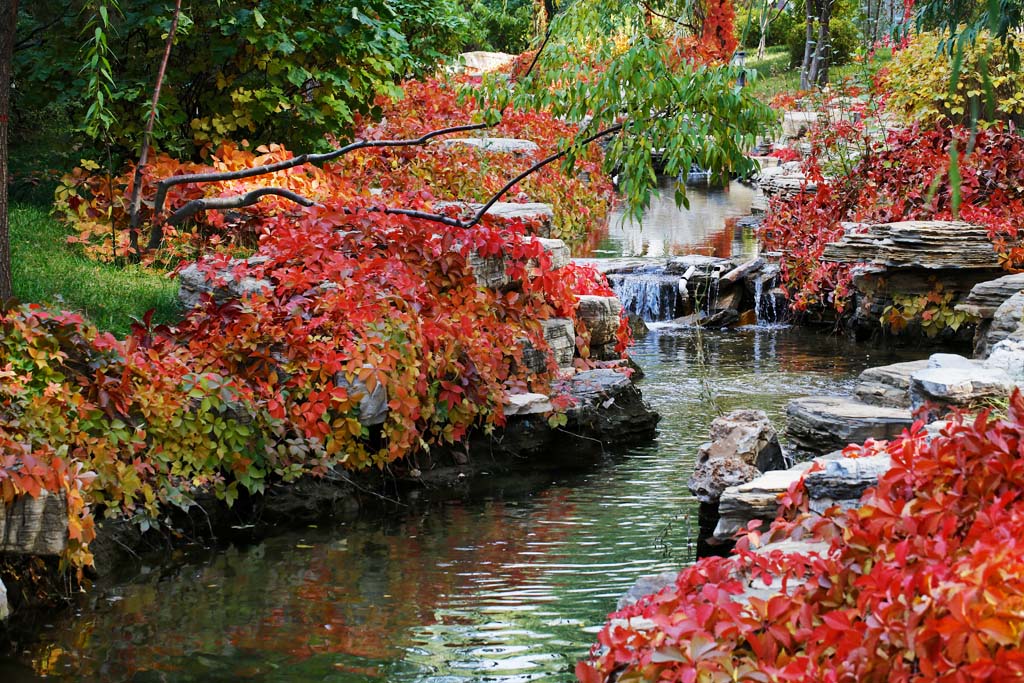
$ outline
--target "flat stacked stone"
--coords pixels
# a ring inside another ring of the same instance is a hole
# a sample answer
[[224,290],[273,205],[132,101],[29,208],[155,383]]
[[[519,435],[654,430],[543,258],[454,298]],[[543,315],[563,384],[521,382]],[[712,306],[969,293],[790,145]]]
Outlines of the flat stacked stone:
[[805,175],[799,172],[791,173],[777,173],[763,177],[759,185],[761,191],[768,200],[776,198],[788,201],[793,199],[802,194],[815,194],[817,190],[817,184],[807,179]]
[[[544,338],[557,365],[562,368],[571,367],[575,352],[575,333],[572,321],[564,318],[553,318],[541,321]],[[528,340],[521,341],[523,348],[523,362],[528,369],[535,374],[539,374],[547,370],[548,352],[536,347]]]
[[197,263],[193,263],[182,270],[178,275],[180,286],[178,297],[183,308],[192,309],[199,304],[203,295],[208,294],[212,296],[215,302],[220,303],[227,300],[240,298],[248,294],[255,293],[271,287],[270,281],[247,276],[237,277],[232,272],[237,268],[256,266],[266,262],[269,258],[262,256],[257,256],[247,259],[234,259],[213,278]]
[[[897,297],[918,297],[938,289],[950,297],[950,304],[954,306],[966,298],[976,285],[1004,274],[986,228],[959,221],[906,221],[871,225],[846,223],[844,237],[825,246],[822,259],[829,262],[857,264],[853,271],[853,283],[856,290],[854,313],[849,324],[859,336],[866,337],[878,334],[887,309],[896,303]],[[969,324],[943,329],[943,337],[968,340],[973,328]],[[920,325],[914,321],[904,334],[926,334]]]
[[[507,272],[507,260],[505,256],[483,257],[474,252],[468,257],[468,262],[478,283],[484,287],[492,289],[506,289],[518,284]],[[524,242],[536,240],[542,245],[550,260],[552,270],[560,269],[570,262],[570,253],[569,249],[562,240],[538,237],[523,237]]]
[[1000,342],[1010,339],[1024,339],[1024,292],[1016,292],[999,305],[993,313],[990,320],[980,325],[975,340],[974,352],[977,357],[986,358]]
[[[554,209],[552,205],[546,203],[532,202],[525,203],[505,202],[497,202],[488,209],[485,215],[505,222],[520,220],[540,223],[543,230],[550,231],[554,218]],[[484,205],[482,203],[451,201],[435,203],[434,210],[440,213],[452,207],[456,207],[464,217],[475,216]]]
[[913,424],[913,417],[909,409],[866,404],[845,397],[823,396],[799,398],[790,401],[787,407],[787,424],[786,435],[798,448],[815,453],[825,453],[840,449],[852,443],[864,443],[868,438],[883,439],[893,439]]
[[892,223],[867,225],[852,223],[844,223],[845,235],[837,241],[826,245],[822,258],[826,261],[845,263],[869,263],[892,268],[955,269],[991,269],[1001,267],[986,228],[959,221],[904,221]]
[[577,319],[583,323],[590,335],[589,345],[593,357],[599,360],[610,360],[618,357],[615,351],[615,347],[617,343],[617,332],[619,327],[623,305],[621,301],[616,296],[578,295]]
[[999,306],[1012,296],[1024,291],[1024,273],[1017,273],[1007,275],[975,285],[967,297],[955,308],[981,320],[992,319]]
[[763,529],[777,516],[779,504],[778,499],[779,495],[787,491],[792,484],[800,480],[811,466],[813,462],[804,462],[789,469],[769,471],[747,482],[726,488],[721,494],[718,505],[719,519],[712,537],[719,541],[729,541],[752,520],[761,520],[765,522]]
[[487,153],[500,154],[511,154],[519,156],[534,153],[539,151],[538,145],[532,141],[512,138],[490,137],[472,137],[468,138],[451,138],[444,140],[439,144],[447,148],[454,147],[467,147],[474,148]]
[[867,404],[897,408],[909,408],[911,404],[910,393],[911,377],[913,373],[928,368],[928,360],[917,360],[870,368],[862,372],[853,393],[859,401]]

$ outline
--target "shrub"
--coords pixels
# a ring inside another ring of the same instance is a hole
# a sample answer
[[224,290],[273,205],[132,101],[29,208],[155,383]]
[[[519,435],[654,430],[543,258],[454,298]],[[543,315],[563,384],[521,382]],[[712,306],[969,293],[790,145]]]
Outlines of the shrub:
[[[743,7],[737,7],[734,23],[737,38],[748,52],[748,57],[751,56],[750,50],[758,47],[760,39],[760,30],[761,10],[759,6],[752,11]],[[777,11],[773,6],[769,11],[769,16],[773,18],[769,25],[766,46],[788,45],[789,38],[795,25],[801,22],[790,10]]]
[[[574,136],[576,128],[546,113],[509,111],[499,126],[488,135],[523,138],[537,142],[540,151],[523,156],[486,154],[465,146],[446,147],[440,143],[417,147],[365,149],[345,156],[322,168],[309,165],[237,182],[173,186],[167,203],[171,210],[202,196],[232,196],[258,187],[281,186],[318,201],[350,200],[376,193],[379,204],[402,207],[406,192],[443,200],[486,201],[509,180],[533,162],[558,149],[560,141]],[[113,256],[111,219],[116,229],[118,256],[127,254],[128,201],[134,176],[132,165],[111,178],[94,162],[84,163],[65,177],[56,194],[55,212],[75,229],[76,238],[94,258],[109,259]],[[518,183],[507,200],[548,202],[555,207],[554,236],[579,240],[603,221],[614,190],[602,171],[603,156],[594,145],[577,161],[577,174],[569,178],[554,164]],[[147,257],[166,265],[177,265],[181,259],[194,260],[196,254],[215,252],[242,254],[253,249],[268,220],[295,207],[285,199],[269,197],[253,207],[222,215],[212,212],[165,234],[165,250]],[[393,102],[384,97],[377,103],[384,118],[379,122],[360,122],[359,136],[366,139],[409,139],[446,126],[470,122],[480,115],[472,98],[460,102],[454,84],[433,80],[406,82],[403,99]],[[294,157],[293,153],[276,143],[249,150],[227,141],[210,154],[207,164],[179,162],[166,155],[155,155],[143,173],[143,222],[151,224],[156,182],[169,176],[208,170],[231,171]]]
[[[916,35],[907,47],[897,52],[888,67],[883,86],[888,93],[887,106],[906,120],[924,125],[951,124],[968,125],[975,115],[981,122],[1010,121],[1018,125],[1024,122],[1024,73],[1010,65],[1005,44],[983,33],[975,43],[970,43],[964,47],[961,70],[955,82],[955,90],[951,95],[952,69],[951,56],[940,51],[939,39],[935,34],[923,33]],[[990,92],[994,102],[994,111],[990,111],[987,102]]]
[[[575,266],[556,272],[538,240],[525,240],[522,221],[503,227],[487,221],[473,229],[439,228],[435,222],[381,213],[366,199],[353,202],[333,200],[307,210],[264,217],[271,228],[259,241],[259,261],[235,266],[235,276],[262,279],[270,286],[221,305],[207,298],[175,328],[152,325],[148,317],[123,341],[101,332],[80,317],[24,306],[0,312],[0,469],[1,500],[44,489],[82,492],[75,562],[86,563],[90,511],[134,517],[146,526],[155,523],[162,505],[190,506],[198,491],[212,492],[230,504],[244,491],[260,493],[269,481],[324,474],[336,466],[354,469],[380,467],[428,448],[461,442],[472,429],[488,432],[503,425],[506,394],[528,390],[552,393],[553,364],[535,375],[523,362],[523,345],[546,349],[541,322],[550,317],[576,318],[576,292],[611,295],[606,282],[595,270]],[[520,284],[504,293],[478,286],[470,265],[470,254],[505,258],[506,272]],[[381,427],[372,429],[360,421],[361,382],[369,392],[383,385],[389,409]],[[590,367],[587,330],[580,324],[577,342],[581,366]],[[215,278],[228,265],[224,257],[203,261],[202,268]],[[621,320],[618,349],[629,342],[628,324]],[[423,197],[406,195],[407,205],[422,208]]]
[[[963,128],[922,129],[914,127],[891,132],[883,142],[866,135],[863,124],[838,123],[825,130],[812,132],[817,147],[807,168],[818,185],[817,192],[773,203],[761,228],[760,236],[766,248],[783,252],[782,276],[794,307],[797,311],[827,306],[845,312],[851,292],[848,266],[820,261],[825,245],[842,235],[841,222],[885,223],[906,220],[951,220],[956,211],[953,187],[948,174],[951,147],[955,140],[959,154],[959,171],[962,177],[959,189],[959,218],[988,227],[995,251],[1007,268],[1016,269],[1024,260],[1019,234],[1019,217],[1024,209],[1024,139],[1007,128],[996,127],[976,132],[972,153],[965,153],[971,133]],[[828,179],[822,178],[817,160],[827,158],[825,148],[842,138],[858,140],[864,152],[849,173]],[[891,322],[901,326],[899,310],[894,309]],[[930,302],[909,302],[924,312]]]
[[[847,448],[847,458],[886,452],[892,459],[892,469],[863,495],[861,508],[846,512],[834,506],[821,517],[807,513],[802,480],[784,496],[782,514],[764,538],[753,532],[740,542],[734,557],[705,559],[682,571],[673,585],[615,614],[597,637],[602,650],[577,666],[577,678],[584,683],[619,681],[803,681],[885,683],[920,681],[1011,681],[1024,676],[1024,470],[1024,398],[1015,391],[1006,421],[980,416],[972,422],[958,417],[935,438],[927,437],[920,423],[897,441]],[[822,541],[829,547],[823,554],[751,553],[750,544],[783,539]],[[779,592],[768,599],[740,597],[746,581],[755,586],[772,584]],[[641,630],[634,618],[652,625]]]

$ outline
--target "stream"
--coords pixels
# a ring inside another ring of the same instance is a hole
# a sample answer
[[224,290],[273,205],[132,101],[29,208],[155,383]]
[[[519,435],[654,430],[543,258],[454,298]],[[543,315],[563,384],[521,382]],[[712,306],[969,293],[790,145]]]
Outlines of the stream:
[[[765,326],[711,333],[659,323],[631,352],[648,376],[639,383],[645,397],[664,417],[655,442],[607,454],[599,466],[532,482],[496,477],[473,497],[436,498],[347,523],[282,533],[254,544],[217,549],[186,548],[107,579],[44,625],[37,641],[15,657],[0,660],[0,681],[20,683],[49,677],[77,681],[310,681],[416,683],[568,681],[575,662],[585,656],[608,612],[637,577],[693,562],[696,539],[696,503],[686,486],[696,451],[717,412],[743,407],[763,408],[781,427],[787,399],[808,394],[849,392],[857,374],[866,367],[906,359],[804,329]],[[642,245],[645,254],[685,247],[688,238],[666,231],[619,235],[618,245]],[[718,213],[718,230],[690,231],[692,244],[717,240],[725,217]],[[726,192],[712,199],[739,214]]]

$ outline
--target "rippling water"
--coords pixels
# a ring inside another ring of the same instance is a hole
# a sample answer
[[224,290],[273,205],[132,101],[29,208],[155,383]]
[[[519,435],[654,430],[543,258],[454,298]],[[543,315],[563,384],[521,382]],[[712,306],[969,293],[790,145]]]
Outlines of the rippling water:
[[[78,681],[376,681],[429,683],[567,681],[576,660],[584,656],[606,614],[637,576],[675,567],[692,557],[696,507],[686,487],[695,449],[704,438],[717,406],[700,397],[713,393],[718,408],[761,407],[778,421],[789,398],[810,393],[845,392],[861,368],[894,360],[887,354],[872,355],[840,340],[795,329],[750,329],[705,335],[702,345],[693,330],[662,327],[640,342],[633,353],[649,375],[641,384],[646,397],[664,416],[656,443],[610,455],[604,465],[527,490],[496,480],[484,499],[441,501],[335,527],[290,532],[253,545],[217,551],[187,551],[153,561],[127,577],[83,596],[75,611],[58,614],[37,645],[14,660],[0,661],[0,681],[15,683],[46,675]],[[696,361],[703,346],[706,366]]]

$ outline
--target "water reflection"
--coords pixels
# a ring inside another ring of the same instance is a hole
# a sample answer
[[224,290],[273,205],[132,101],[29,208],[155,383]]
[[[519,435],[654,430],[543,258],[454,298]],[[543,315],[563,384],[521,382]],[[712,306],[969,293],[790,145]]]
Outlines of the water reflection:
[[104,586],[83,597],[75,612],[62,615],[34,649],[0,665],[4,682],[18,683],[46,676],[78,681],[374,681],[434,683],[565,681],[614,602],[638,575],[662,571],[691,556],[696,507],[686,487],[695,449],[704,438],[716,408],[701,396],[710,386],[719,408],[761,407],[778,420],[789,397],[811,393],[849,390],[852,378],[865,366],[894,360],[888,353],[875,355],[839,340],[794,329],[748,329],[699,337],[694,329],[662,327],[640,342],[634,354],[649,373],[642,390],[664,416],[657,442],[616,455],[594,471],[558,478],[531,492],[495,481],[488,498],[470,502],[454,499],[332,528],[307,529],[248,546],[151,563],[122,582]]
[[662,177],[659,181],[660,191],[651,197],[651,204],[640,223],[628,220],[622,208],[611,214],[606,234],[597,245],[589,245],[577,255],[598,257],[635,256],[665,257],[695,253],[722,257],[754,255],[758,246],[751,230],[735,227],[736,219],[750,214],[753,191],[750,187],[734,181],[727,188],[689,187],[687,193],[690,204],[689,210],[676,207],[674,199],[674,180]]

